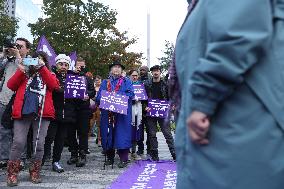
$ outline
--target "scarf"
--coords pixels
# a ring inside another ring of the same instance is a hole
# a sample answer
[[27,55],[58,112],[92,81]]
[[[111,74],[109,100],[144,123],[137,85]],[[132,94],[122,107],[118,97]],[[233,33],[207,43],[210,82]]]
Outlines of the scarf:
[[[124,77],[123,79],[123,77],[119,77],[117,83],[114,88],[114,90],[112,90],[111,81],[111,79],[114,80],[117,78],[111,77],[107,80],[107,90],[108,92],[112,92],[117,93],[119,90],[123,82]],[[113,112],[109,111],[108,110],[109,125],[114,127],[115,125],[115,117]]]

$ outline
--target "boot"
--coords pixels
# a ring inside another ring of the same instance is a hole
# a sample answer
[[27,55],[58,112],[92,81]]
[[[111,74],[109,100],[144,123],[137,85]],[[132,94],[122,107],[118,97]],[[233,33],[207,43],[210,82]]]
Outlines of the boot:
[[16,161],[9,160],[7,163],[7,186],[11,187],[16,186],[18,185],[18,181],[17,177],[20,170],[20,160],[14,160]]
[[81,167],[85,166],[86,162],[86,154],[84,150],[81,150],[80,153],[79,158],[76,164],[76,167]]
[[70,158],[67,162],[68,165],[76,164],[78,161],[78,155],[77,151],[75,152],[71,152],[71,157]]
[[36,160],[34,161],[33,161],[29,170],[30,175],[30,179],[32,183],[36,184],[41,183],[40,173],[42,161],[40,160]]
[[114,161],[115,154],[115,150],[111,149],[110,150],[106,150],[107,161],[106,161],[104,165],[113,165]]
[[159,161],[158,151],[156,150],[152,150],[150,155],[151,155],[152,162],[153,161]]

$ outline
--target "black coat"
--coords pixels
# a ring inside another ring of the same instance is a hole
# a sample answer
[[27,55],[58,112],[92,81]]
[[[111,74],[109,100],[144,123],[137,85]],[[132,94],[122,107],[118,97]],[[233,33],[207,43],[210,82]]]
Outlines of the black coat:
[[64,96],[64,90],[66,75],[63,75],[59,73],[55,72],[57,79],[59,80],[61,89],[57,90],[53,92],[53,100],[55,111],[56,121],[67,122],[68,122],[72,123],[76,121],[76,104],[74,99],[65,99]]

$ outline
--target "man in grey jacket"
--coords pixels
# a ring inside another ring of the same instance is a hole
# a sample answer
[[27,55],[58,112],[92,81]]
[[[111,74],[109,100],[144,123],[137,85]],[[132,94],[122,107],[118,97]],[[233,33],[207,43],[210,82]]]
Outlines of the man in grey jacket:
[[3,55],[4,55],[0,60],[0,168],[6,167],[7,163],[7,161],[9,158],[9,154],[11,146],[12,138],[12,129],[6,128],[4,128],[1,124],[1,118],[6,106],[10,100],[10,99],[13,94],[13,92],[7,87],[7,83],[11,76],[14,74],[18,67],[18,62],[28,54],[30,50],[31,46],[30,42],[27,39],[23,38],[17,38],[16,42],[13,47],[11,46],[7,48],[4,47],[3,51]]

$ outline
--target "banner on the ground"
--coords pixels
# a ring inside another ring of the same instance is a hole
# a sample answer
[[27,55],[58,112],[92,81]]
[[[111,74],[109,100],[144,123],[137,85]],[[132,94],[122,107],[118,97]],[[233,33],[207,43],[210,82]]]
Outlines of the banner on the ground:
[[141,160],[136,162],[117,178],[108,189],[150,189],[148,188],[157,189],[176,189],[176,177],[177,176],[176,169],[176,163],[171,161],[164,161],[154,162],[145,160]]
[[64,97],[67,98],[75,98],[84,99],[84,97],[86,93],[86,78],[83,76],[74,75],[70,74],[67,74],[66,77],[64,93]]
[[99,107],[103,109],[107,110],[121,114],[123,114],[127,115],[128,103],[128,101],[129,97],[125,95],[122,95],[111,92],[105,91],[107,90],[102,90],[101,93],[100,105]]
[[139,100],[147,100],[148,98],[147,94],[145,90],[144,84],[133,84],[134,92],[134,93],[137,97]]
[[148,99],[148,106],[150,109],[150,110],[147,114],[148,116],[155,117],[163,118],[167,117],[168,112],[169,108],[169,102],[165,100],[153,99]]
[[50,66],[55,65],[55,59],[57,55],[56,54],[54,50],[51,46],[48,41],[43,34],[40,38],[36,51],[39,52],[37,51],[42,51],[46,53],[48,56],[48,60]]

